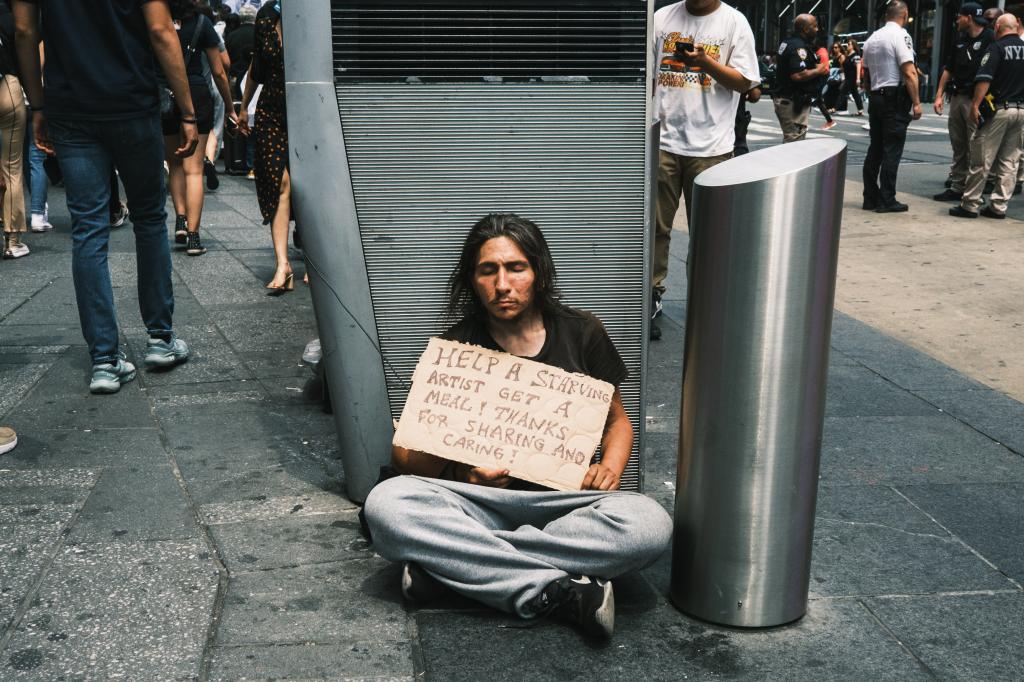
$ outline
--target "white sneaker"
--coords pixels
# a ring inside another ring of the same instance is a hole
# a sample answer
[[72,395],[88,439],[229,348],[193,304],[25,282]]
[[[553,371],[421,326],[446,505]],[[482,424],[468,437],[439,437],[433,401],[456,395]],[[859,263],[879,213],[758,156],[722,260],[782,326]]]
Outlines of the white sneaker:
[[19,241],[17,244],[12,245],[8,244],[4,251],[3,256],[4,259],[14,259],[23,257],[29,255],[30,251],[29,247],[24,243]]
[[53,225],[49,222],[46,214],[33,213],[31,216],[31,225],[30,227],[31,231],[39,233],[49,231],[54,229]]
[[17,433],[9,427],[4,426],[0,426],[0,454],[6,453],[14,449],[18,443]]

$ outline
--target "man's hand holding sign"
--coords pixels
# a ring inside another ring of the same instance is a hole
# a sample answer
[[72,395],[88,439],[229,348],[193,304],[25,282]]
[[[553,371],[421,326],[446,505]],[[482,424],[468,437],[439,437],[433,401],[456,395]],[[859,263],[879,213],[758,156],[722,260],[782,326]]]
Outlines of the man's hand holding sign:
[[432,338],[413,375],[413,382],[394,441],[400,447],[432,454],[467,466],[457,468],[455,479],[505,487],[515,478],[531,481],[553,489],[578,490],[596,483],[617,488],[618,474],[590,462],[600,441],[616,388],[609,383],[508,354],[466,344]]
[[[659,504],[637,493],[616,492],[632,448],[633,430],[618,389],[628,372],[600,320],[588,313],[570,308],[557,301],[554,266],[545,239],[536,224],[512,214],[488,214],[469,232],[450,282],[449,310],[462,318],[439,338],[431,339],[418,364],[394,440],[391,465],[401,475],[376,485],[363,508],[378,554],[403,563],[402,590],[407,599],[422,602],[445,588],[528,619],[551,613],[577,624],[589,635],[607,639],[614,628],[614,598],[610,579],[651,564],[664,550],[671,536],[671,520]],[[601,448],[601,463],[591,463],[598,444]]]

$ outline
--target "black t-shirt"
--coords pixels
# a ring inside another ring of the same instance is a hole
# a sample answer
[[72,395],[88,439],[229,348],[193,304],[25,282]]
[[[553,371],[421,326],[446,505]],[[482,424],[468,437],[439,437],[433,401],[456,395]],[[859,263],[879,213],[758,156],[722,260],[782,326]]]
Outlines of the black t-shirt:
[[231,63],[231,73],[239,78],[247,71],[252,58],[255,38],[255,24],[243,24],[225,38],[225,44]]
[[27,0],[40,6],[42,35],[46,45],[46,57],[44,71],[46,114],[52,118],[106,120],[128,119],[156,113],[159,107],[155,61],[141,7],[152,0]]
[[10,74],[18,76],[18,65],[15,47],[13,16],[6,2],[0,2],[0,77]]
[[856,77],[857,67],[861,60],[861,58],[859,54],[854,53],[847,56],[843,64],[843,68],[845,77],[848,81],[855,81]]
[[184,59],[187,48],[191,43],[196,30],[196,21],[200,22],[199,32],[195,42],[195,48],[191,58],[186,66],[189,85],[206,85],[207,81],[204,75],[202,55],[206,49],[219,47],[220,39],[213,25],[205,15],[196,14],[180,22],[175,22]]
[[944,68],[951,73],[951,81],[956,91],[970,94],[982,58],[994,40],[994,34],[992,30],[986,28],[976,38],[972,38],[965,32],[959,33]]
[[818,67],[818,58],[813,47],[808,45],[800,36],[791,36],[781,43],[778,52],[779,57],[777,70],[778,78],[778,94],[789,96],[800,93],[810,94],[819,84],[820,79],[811,79],[801,82],[791,81],[791,75],[809,69]]
[[1011,102],[1024,103],[1024,42],[1019,35],[1009,35],[991,44],[986,54],[982,57],[975,81],[990,81],[992,93],[996,102]]
[[[563,306],[553,312],[544,314],[546,338],[540,353],[528,359],[557,367],[567,371],[581,373],[610,383],[617,388],[629,374],[619,354],[600,321],[592,314]],[[441,335],[443,339],[476,345],[493,350],[504,352],[488,331],[485,324],[475,318],[466,317]],[[509,489],[543,491],[549,489],[528,481],[513,479]]]
[[[607,382],[617,387],[629,374],[619,354],[600,321],[592,314],[563,306],[558,310],[544,315],[546,337],[543,347],[537,355],[527,359],[557,367],[567,371],[581,373]],[[488,331],[485,324],[475,318],[467,317],[441,335],[444,339],[462,342],[504,352]]]

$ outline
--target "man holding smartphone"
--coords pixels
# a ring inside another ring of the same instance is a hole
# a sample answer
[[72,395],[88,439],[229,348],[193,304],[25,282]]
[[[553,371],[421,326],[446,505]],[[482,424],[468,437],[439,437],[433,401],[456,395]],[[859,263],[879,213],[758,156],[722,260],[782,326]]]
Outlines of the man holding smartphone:
[[[655,111],[661,122],[660,150],[652,290],[653,314],[656,318],[661,310],[661,299],[665,291],[672,226],[681,193],[688,215],[694,179],[701,172],[733,156],[735,138],[734,125],[739,97],[760,83],[760,77],[752,30],[742,13],[718,0],[687,0],[660,9],[655,13],[652,50],[656,76],[653,84]],[[660,328],[652,320],[651,339],[661,338]],[[697,226],[689,223],[691,242]]]

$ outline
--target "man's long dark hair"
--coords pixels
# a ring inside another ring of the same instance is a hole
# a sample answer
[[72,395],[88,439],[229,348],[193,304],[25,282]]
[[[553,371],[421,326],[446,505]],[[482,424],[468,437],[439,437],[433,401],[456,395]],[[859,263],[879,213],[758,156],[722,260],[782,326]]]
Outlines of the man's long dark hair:
[[464,242],[460,258],[449,279],[449,295],[447,313],[453,318],[472,316],[483,320],[486,316],[486,309],[476,294],[473,284],[475,270],[481,248],[488,240],[499,237],[506,237],[516,243],[526,256],[534,272],[534,304],[543,312],[551,312],[559,307],[555,267],[546,240],[537,225],[530,220],[511,213],[492,213],[479,220],[471,229]]

